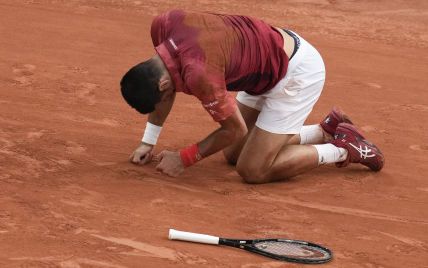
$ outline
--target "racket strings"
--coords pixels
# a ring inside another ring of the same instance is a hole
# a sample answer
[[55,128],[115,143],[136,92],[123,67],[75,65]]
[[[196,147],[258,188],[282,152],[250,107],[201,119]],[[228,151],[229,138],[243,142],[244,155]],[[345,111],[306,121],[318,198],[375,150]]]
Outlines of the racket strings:
[[302,244],[282,241],[265,241],[254,244],[255,247],[260,250],[268,253],[280,256],[296,258],[309,259],[317,259],[317,260],[330,258],[330,253],[320,248]]

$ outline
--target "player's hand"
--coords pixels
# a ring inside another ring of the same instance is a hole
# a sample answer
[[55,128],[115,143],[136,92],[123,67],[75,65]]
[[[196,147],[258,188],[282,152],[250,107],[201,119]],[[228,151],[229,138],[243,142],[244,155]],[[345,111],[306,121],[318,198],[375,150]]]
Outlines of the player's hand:
[[156,160],[160,162],[159,163],[156,168],[159,172],[160,171],[165,174],[172,177],[176,177],[180,175],[184,170],[184,167],[179,152],[174,152],[166,150],[164,150],[159,154],[155,156]]
[[130,159],[130,161],[135,164],[142,165],[149,163],[152,159],[153,155],[152,151],[154,146],[144,143],[143,143],[131,154]]

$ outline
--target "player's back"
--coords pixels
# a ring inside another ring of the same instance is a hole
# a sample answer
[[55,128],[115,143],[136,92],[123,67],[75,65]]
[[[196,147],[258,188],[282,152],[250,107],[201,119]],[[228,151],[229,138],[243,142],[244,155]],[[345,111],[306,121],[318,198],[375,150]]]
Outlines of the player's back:
[[174,10],[156,17],[152,25],[152,38],[155,46],[166,41],[170,42],[179,57],[191,59],[199,64],[209,72],[221,72],[225,80],[227,91],[245,91],[250,94],[258,95],[268,91],[285,75],[288,64],[288,58],[283,49],[283,41],[281,36],[274,28],[260,20],[244,16],[207,13],[186,12],[179,10]]

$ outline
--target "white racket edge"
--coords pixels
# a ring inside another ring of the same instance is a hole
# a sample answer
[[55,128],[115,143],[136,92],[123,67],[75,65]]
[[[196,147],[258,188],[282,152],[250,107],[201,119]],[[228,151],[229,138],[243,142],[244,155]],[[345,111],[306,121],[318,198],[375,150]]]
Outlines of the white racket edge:
[[172,229],[169,229],[169,239],[172,240],[179,240],[193,242],[199,243],[210,244],[218,245],[219,243],[219,237],[217,237],[209,235],[195,233],[180,231]]

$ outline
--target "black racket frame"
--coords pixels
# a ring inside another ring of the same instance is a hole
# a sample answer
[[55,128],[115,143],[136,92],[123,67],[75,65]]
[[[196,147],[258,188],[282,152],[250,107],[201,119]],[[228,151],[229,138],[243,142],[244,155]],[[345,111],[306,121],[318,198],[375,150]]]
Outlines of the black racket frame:
[[[246,240],[219,238],[219,244],[232,247],[243,249],[253,253],[259,254],[264,256],[282,261],[293,262],[297,263],[310,264],[320,264],[329,262],[333,258],[333,254],[330,249],[310,242],[298,240],[284,239],[264,239]],[[254,245],[261,242],[284,242],[304,245],[319,248],[329,253],[330,258],[322,260],[316,260],[297,258],[282,256],[266,252],[255,247]]]

